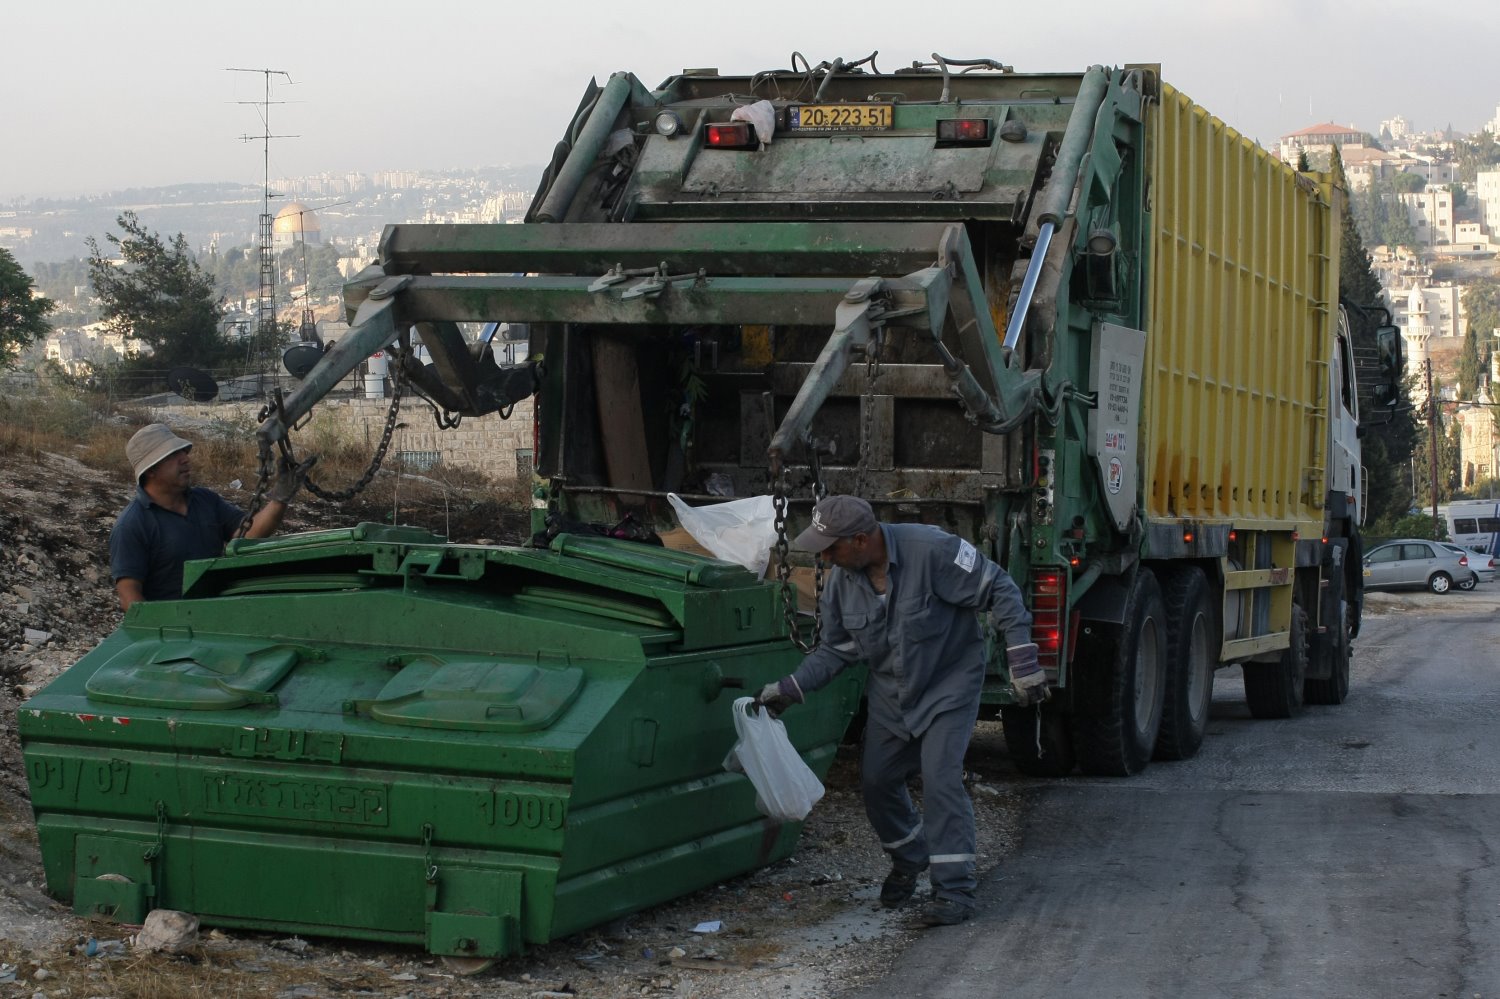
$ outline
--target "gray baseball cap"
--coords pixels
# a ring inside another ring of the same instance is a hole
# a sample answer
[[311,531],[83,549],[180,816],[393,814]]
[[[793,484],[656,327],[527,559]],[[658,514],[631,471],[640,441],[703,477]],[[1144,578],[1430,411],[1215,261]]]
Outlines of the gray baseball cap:
[[879,527],[870,503],[858,497],[846,495],[833,495],[825,498],[815,505],[811,525],[797,536],[794,543],[798,549],[813,552],[822,552],[840,538],[872,533]]
[[145,426],[134,434],[126,446],[127,457],[132,465],[137,485],[148,470],[174,453],[193,446],[192,442],[177,436],[164,424],[156,423]]

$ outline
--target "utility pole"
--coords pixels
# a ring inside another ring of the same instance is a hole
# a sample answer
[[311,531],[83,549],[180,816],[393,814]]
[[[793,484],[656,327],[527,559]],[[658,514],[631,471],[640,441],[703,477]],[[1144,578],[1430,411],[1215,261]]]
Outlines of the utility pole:
[[1439,412],[1433,386],[1432,362],[1429,357],[1424,363],[1426,388],[1429,410],[1430,446],[1430,482],[1433,525],[1433,539],[1443,536],[1438,511],[1438,464],[1437,460]]
[[264,100],[236,102],[259,108],[262,125],[262,135],[241,135],[242,141],[260,140],[263,144],[264,171],[262,212],[259,219],[259,254],[260,276],[255,339],[263,391],[266,372],[266,358],[276,340],[275,287],[276,267],[273,243],[273,216],[269,209],[272,194],[269,189],[269,148],[271,139],[292,138],[298,137],[293,135],[272,135],[269,123],[271,105],[285,102],[271,100],[271,76],[284,76],[287,83],[292,84],[289,72],[271,69],[229,68],[225,71],[263,74],[265,93]]

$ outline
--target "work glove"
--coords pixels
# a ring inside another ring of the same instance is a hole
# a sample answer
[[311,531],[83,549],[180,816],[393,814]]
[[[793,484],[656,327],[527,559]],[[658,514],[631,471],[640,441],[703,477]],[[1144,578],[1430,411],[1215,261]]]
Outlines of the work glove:
[[278,474],[266,493],[266,501],[288,504],[304,484],[309,472],[318,460],[317,455],[311,455],[301,462],[295,464],[285,455],[281,455],[278,464]]
[[753,702],[756,707],[765,709],[774,719],[795,703],[803,703],[804,699],[801,689],[793,677],[789,675],[765,685]]
[[1006,659],[1010,672],[1013,693],[1019,706],[1030,706],[1040,704],[1050,696],[1046,675],[1038,661],[1038,646],[1033,642],[1007,648]]

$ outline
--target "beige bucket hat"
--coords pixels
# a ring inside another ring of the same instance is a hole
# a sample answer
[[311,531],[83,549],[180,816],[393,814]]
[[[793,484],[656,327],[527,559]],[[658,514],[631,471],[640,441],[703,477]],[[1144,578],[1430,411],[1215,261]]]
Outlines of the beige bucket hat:
[[165,424],[155,423],[143,427],[133,435],[126,447],[127,457],[133,467],[135,479],[138,485],[147,471],[166,458],[179,451],[193,447],[192,442],[175,435]]

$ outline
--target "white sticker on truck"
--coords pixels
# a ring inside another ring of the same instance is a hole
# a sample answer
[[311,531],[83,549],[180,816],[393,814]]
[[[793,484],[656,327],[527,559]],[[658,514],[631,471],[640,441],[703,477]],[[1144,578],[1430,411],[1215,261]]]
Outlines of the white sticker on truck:
[[1110,493],[1117,494],[1121,491],[1124,474],[1124,465],[1118,457],[1110,457],[1107,464],[1107,488]]

